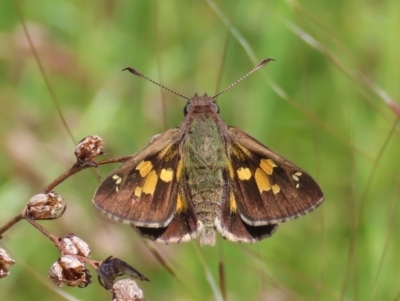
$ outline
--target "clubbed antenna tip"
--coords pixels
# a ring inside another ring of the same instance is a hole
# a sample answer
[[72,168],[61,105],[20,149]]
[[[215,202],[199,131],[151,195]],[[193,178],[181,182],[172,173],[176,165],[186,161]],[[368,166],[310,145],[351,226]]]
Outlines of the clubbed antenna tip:
[[125,71],[126,70],[135,75],[145,79],[172,93],[176,95],[184,98],[188,100],[190,100],[190,98],[179,93],[170,89],[151,79],[147,77],[143,74],[137,70],[131,67],[126,67],[128,68],[125,68],[121,71]]
[[137,70],[131,67],[126,67],[128,68],[125,68],[121,71],[125,71],[127,70],[131,73],[140,77],[141,77],[145,76]]

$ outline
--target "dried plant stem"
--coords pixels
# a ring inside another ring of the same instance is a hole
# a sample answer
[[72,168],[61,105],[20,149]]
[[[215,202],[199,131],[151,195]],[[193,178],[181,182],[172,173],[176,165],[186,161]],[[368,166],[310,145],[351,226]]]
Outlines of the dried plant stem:
[[[58,177],[43,189],[43,193],[48,193],[68,178],[76,173],[93,166],[94,165],[87,165],[77,162],[69,169]],[[28,220],[28,218],[24,217],[25,207],[24,210],[20,213],[7,222],[4,226],[0,227],[0,239],[2,238],[2,234],[4,233],[14,225],[21,220],[24,219]],[[97,166],[113,163],[122,163],[128,160],[131,156],[112,158],[96,162]]]
[[32,225],[46,236],[55,243],[56,247],[61,251],[64,249],[60,243],[59,240],[59,238],[52,234],[39,224],[34,220],[26,216],[24,216],[25,221],[26,220]]
[[55,245],[60,251],[63,255],[71,255],[88,264],[93,267],[93,269],[97,270],[98,269],[101,262],[92,260],[87,258],[86,257],[74,254],[65,249],[63,245],[60,242],[60,238],[54,235],[47,230],[39,224],[34,220],[26,216],[22,217],[26,220],[33,226],[52,241],[53,241]]
[[23,217],[22,212],[14,217],[8,222],[4,225],[5,226],[0,227],[0,240],[2,237],[1,235],[4,233],[15,224],[20,221]]
[[[48,193],[49,192],[69,177],[75,174],[76,173],[93,166],[94,165],[85,165],[79,162],[77,162],[68,170],[62,174],[47,186],[43,191],[44,193]],[[96,161],[97,166],[102,165],[113,163],[120,163],[124,162],[132,156],[127,156],[125,157],[113,158],[104,160],[97,162]]]

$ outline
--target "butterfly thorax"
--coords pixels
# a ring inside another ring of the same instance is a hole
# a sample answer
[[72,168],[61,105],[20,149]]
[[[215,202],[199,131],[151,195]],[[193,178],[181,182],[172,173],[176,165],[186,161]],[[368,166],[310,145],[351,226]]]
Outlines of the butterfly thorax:
[[200,239],[202,245],[207,244],[212,246],[215,242],[215,237],[214,222],[216,217],[216,213],[220,211],[220,205],[226,192],[224,192],[224,181],[223,176],[226,169],[227,160],[225,140],[218,125],[218,114],[214,112],[211,114],[196,114],[188,124],[184,138],[184,143],[181,151],[184,164],[183,174],[188,184],[187,186],[189,191],[185,191],[186,199],[191,200],[194,209],[199,220],[203,223],[204,229]]

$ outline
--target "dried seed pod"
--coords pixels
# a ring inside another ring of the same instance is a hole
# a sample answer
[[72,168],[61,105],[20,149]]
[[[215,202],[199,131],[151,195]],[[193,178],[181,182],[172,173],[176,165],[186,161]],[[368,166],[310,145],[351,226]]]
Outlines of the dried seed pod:
[[58,262],[54,262],[50,269],[49,273],[49,277],[57,286],[62,287],[65,282],[65,280],[63,274],[63,270],[59,263]]
[[29,200],[25,214],[29,217],[36,220],[51,219],[56,219],[62,215],[63,211],[61,213],[57,212],[63,208],[62,204],[63,200],[61,196],[53,192],[47,193],[41,193],[34,196]]
[[97,135],[92,136],[88,136],[81,140],[78,144],[75,149],[75,155],[78,162],[84,165],[97,166],[97,164],[93,160],[98,156],[106,153],[102,151],[105,144],[103,140]]
[[135,281],[131,279],[124,279],[118,281],[114,284],[112,288],[113,294],[113,300],[111,301],[141,301],[144,299],[144,295],[142,290],[138,287]]
[[88,257],[90,256],[91,251],[88,244],[80,238],[73,233],[72,233],[60,239],[60,242],[64,247],[67,250],[71,253],[77,255]]
[[10,272],[9,271],[10,268],[15,262],[9,255],[5,250],[0,248],[0,279],[8,276]]
[[82,288],[86,286],[91,283],[91,275],[89,271],[85,267],[84,263],[79,260],[73,255],[66,255],[61,257],[58,261],[53,264],[49,272],[49,277],[56,285],[61,287],[65,284],[72,287],[78,287]]

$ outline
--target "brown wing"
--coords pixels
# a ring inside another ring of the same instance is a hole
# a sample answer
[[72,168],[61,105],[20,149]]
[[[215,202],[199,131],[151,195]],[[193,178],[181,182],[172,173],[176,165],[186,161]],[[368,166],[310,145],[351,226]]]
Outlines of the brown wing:
[[178,149],[179,145],[173,143],[174,139],[178,133],[178,129],[171,129],[158,136],[142,151],[134,155],[121,166],[110,174],[100,185],[97,189],[93,198],[94,205],[102,212],[109,217],[120,222],[128,223],[132,223],[139,226],[152,227],[164,227],[169,224],[172,219],[175,210],[178,187],[175,174],[176,167],[180,159]]
[[176,243],[189,241],[198,237],[202,230],[202,225],[197,221],[197,217],[189,209],[187,211],[176,213],[173,218],[171,222],[165,227],[161,228],[157,228],[135,227],[143,237],[162,243],[167,244],[172,243]]
[[230,210],[235,209],[246,224],[253,226],[272,225],[296,218],[313,210],[323,201],[323,195],[321,189],[311,176],[295,165],[272,151],[253,138],[234,127],[230,127],[229,131],[231,142],[231,147],[229,151],[232,167],[232,171],[229,177],[229,186],[231,190]]
[[174,142],[179,129],[171,129],[157,137],[143,150],[135,155],[107,177],[100,185],[95,193],[93,200],[95,206],[109,218],[135,226],[143,236],[163,243],[186,241],[197,236],[200,231],[196,216],[190,204],[186,199],[180,180],[181,165],[182,163],[179,151],[179,142]]
[[[220,214],[216,217],[215,226],[219,233],[226,239],[234,242],[249,243],[253,243],[267,237],[271,236],[276,230],[278,226],[277,224],[273,224],[254,226],[244,222],[238,209],[233,190],[234,189],[231,185],[227,185],[223,195]],[[224,176],[228,184],[230,175],[227,172]]]
[[191,201],[190,189],[185,181],[181,181],[182,171],[182,159],[180,158],[176,167],[176,179],[177,185],[176,192],[173,196],[175,206],[172,220],[167,226],[159,228],[140,227],[136,226],[136,228],[142,236],[165,244],[189,241],[199,236],[203,229],[202,223],[198,220]]

